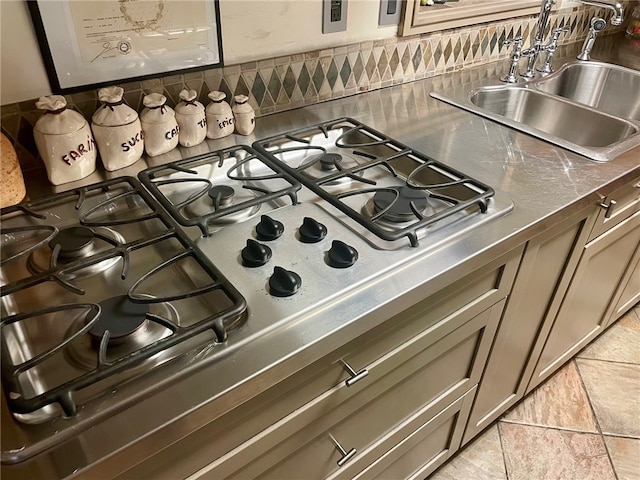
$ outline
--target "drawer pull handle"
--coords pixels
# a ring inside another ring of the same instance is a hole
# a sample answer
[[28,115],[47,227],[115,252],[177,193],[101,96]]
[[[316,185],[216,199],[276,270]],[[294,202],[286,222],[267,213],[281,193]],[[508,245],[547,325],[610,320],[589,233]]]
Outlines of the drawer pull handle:
[[604,202],[603,202],[599,205],[606,210],[604,217],[608,219],[609,218],[610,218],[617,203],[615,200],[611,200],[608,205]]
[[346,380],[345,383],[348,388],[369,374],[368,369],[364,368],[359,372],[357,372],[347,363],[343,360],[341,360],[344,369],[351,377]]
[[357,453],[355,448],[352,448],[348,451],[346,451],[330,432],[329,435],[336,448],[341,455],[341,458],[337,461],[337,465],[341,467],[353,457]]

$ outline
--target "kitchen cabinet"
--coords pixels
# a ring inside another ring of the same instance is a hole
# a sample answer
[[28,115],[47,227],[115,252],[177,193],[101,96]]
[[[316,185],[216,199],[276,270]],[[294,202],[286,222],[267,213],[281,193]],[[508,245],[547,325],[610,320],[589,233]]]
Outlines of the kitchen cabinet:
[[421,4],[420,0],[406,0],[403,7],[403,15],[399,29],[400,34],[404,36],[461,27],[469,25],[493,21],[502,19],[534,14],[538,12],[540,7],[540,0],[461,0],[457,2],[449,2],[429,6]]
[[[553,323],[548,326],[550,332],[546,336],[542,331],[537,343],[541,352],[527,390],[530,391],[603,331],[612,320],[623,313],[622,307],[632,305],[633,299],[640,297],[637,278],[632,276],[637,269],[640,235],[640,211],[638,199],[640,192],[637,180],[609,196],[603,203],[608,211],[611,200],[626,192],[633,192],[624,201],[616,204],[620,212],[614,220],[610,220],[611,216],[598,211],[596,222],[589,242],[583,247],[579,262],[561,306]],[[603,224],[615,224],[603,232]]]
[[299,478],[303,468],[305,477],[351,478],[370,468],[384,477],[386,469],[401,468],[424,474],[436,468],[458,449],[475,391],[522,254],[522,248],[516,248],[482,268],[471,273],[334,351],[275,386],[263,392],[124,473],[119,478],[235,478]]
[[524,396],[535,362],[531,361],[533,349],[542,326],[554,319],[581,254],[581,248],[585,243],[595,222],[595,216],[591,214],[593,209],[589,207],[566,219],[557,225],[544,231],[528,242],[502,319],[480,383],[463,440],[465,444]]

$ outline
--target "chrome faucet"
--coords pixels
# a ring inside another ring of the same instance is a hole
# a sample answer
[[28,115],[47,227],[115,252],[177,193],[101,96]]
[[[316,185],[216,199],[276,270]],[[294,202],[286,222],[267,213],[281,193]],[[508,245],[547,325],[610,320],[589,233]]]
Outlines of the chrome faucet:
[[[590,59],[590,54],[596,39],[598,32],[602,31],[606,26],[606,22],[604,19],[597,17],[592,17],[590,24],[590,29],[586,38],[583,44],[582,51],[577,57],[578,60],[587,61]],[[622,4],[615,0],[576,0],[581,3],[593,6],[601,7],[613,10],[614,14],[610,19],[610,23],[615,26],[621,25],[624,19],[624,10]]]
[[575,0],[581,3],[588,5],[605,8],[612,10],[614,13],[610,20],[611,24],[615,26],[618,26],[622,24],[624,20],[624,10],[623,6],[619,1],[615,0]]
[[520,75],[525,78],[533,78],[535,75],[535,65],[539,54],[543,48],[543,40],[548,26],[550,13],[555,1],[553,0],[542,0],[540,12],[536,28],[536,31],[533,45],[529,48],[522,51],[521,54],[528,58],[526,71]]

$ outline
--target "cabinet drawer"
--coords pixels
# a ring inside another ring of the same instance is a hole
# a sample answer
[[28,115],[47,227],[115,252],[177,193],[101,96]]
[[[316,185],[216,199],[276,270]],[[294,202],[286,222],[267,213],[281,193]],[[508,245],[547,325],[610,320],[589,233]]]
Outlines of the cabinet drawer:
[[[368,378],[350,387],[343,382],[307,404],[206,469],[199,478],[222,478],[226,477],[276,479],[301,477],[308,478],[324,478],[334,473],[337,478],[350,478],[404,438],[401,426],[408,422],[415,429],[420,426],[411,419],[419,412],[432,417],[471,388],[478,380],[504,304],[504,300],[480,314],[462,321],[455,330],[442,337],[437,330],[427,331],[371,364]],[[332,436],[346,452],[355,451],[343,465],[343,456],[336,447]]]
[[[504,255],[483,268],[464,277],[334,351],[273,387],[248,399],[244,403],[230,407],[225,415],[210,416],[208,422],[203,423],[202,416],[194,421],[203,426],[194,431],[182,433],[182,438],[121,475],[120,479],[134,479],[152,477],[158,479],[183,478],[191,474],[198,475],[223,459],[233,455],[232,450],[270,430],[271,426],[318,397],[344,384],[350,376],[343,367],[342,360],[358,371],[372,364],[407,342],[417,338],[424,332],[435,332],[435,338],[442,337],[505,297],[512,284],[521,250],[517,250]],[[373,374],[345,390],[350,391],[372,382]],[[260,449],[244,456],[246,464],[266,451]],[[297,423],[294,429],[287,430],[289,436],[305,425]],[[395,368],[392,361],[384,368]]]
[[451,404],[437,415],[431,418],[427,418],[425,423],[366,469],[353,478],[354,480],[377,479],[383,480],[394,479],[401,479],[422,480],[433,472],[458,450],[466,421],[468,417],[475,392],[475,388]]
[[610,229],[640,210],[640,179],[635,179],[634,181],[620,188],[612,193],[602,200],[601,204],[602,208],[598,213],[595,224],[591,233],[589,240],[593,239]]

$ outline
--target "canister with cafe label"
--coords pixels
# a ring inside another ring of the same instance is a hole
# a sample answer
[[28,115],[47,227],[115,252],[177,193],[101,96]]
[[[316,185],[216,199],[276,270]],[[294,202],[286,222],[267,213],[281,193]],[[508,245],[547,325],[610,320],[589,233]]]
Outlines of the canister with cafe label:
[[95,141],[87,121],[79,112],[66,108],[67,104],[66,99],[61,95],[42,96],[35,104],[38,109],[44,110],[44,114],[39,118],[34,127],[34,138],[39,153],[44,162],[49,180],[54,186],[78,180],[86,177],[95,171],[97,152]]
[[253,131],[255,127],[255,111],[248,102],[249,98],[245,95],[238,95],[234,97],[234,105],[232,109],[234,115],[235,129],[238,134],[245,135],[250,135]]
[[218,91],[211,91],[208,96],[211,100],[206,109],[207,131],[207,138],[214,139],[222,138],[231,134],[234,130],[234,117],[230,105],[225,101],[226,93]]
[[200,144],[206,138],[207,130],[206,115],[204,106],[196,100],[198,93],[194,90],[187,90],[185,89],[180,92],[179,96],[181,100],[175,107],[175,115],[179,128],[179,144],[185,147],[191,147]]
[[164,95],[157,93],[152,93],[144,97],[143,102],[146,108],[141,113],[140,118],[144,135],[144,144],[147,155],[152,157],[166,153],[174,149],[178,145],[179,137],[179,127],[175,117],[175,113],[173,109],[165,104],[167,100]]
[[124,90],[120,87],[103,87],[98,92],[98,96],[103,105],[93,114],[91,126],[105,170],[112,171],[127,167],[131,165],[141,158],[144,151],[144,134],[137,112],[126,104],[123,98]]

